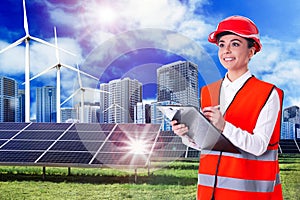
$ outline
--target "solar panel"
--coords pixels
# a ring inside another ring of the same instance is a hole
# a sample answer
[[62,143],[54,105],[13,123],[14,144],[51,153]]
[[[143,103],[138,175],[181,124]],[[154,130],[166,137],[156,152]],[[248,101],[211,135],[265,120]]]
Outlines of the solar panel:
[[159,132],[160,125],[142,124],[118,124],[112,131],[108,136],[106,141],[101,147],[95,156],[91,163],[92,164],[97,163],[101,163],[105,165],[112,166],[125,166],[129,168],[136,166],[146,166],[150,158],[150,153],[154,146],[155,141]]
[[61,130],[54,130],[56,131],[48,130],[25,130],[23,131],[17,135],[14,139],[19,139],[36,140],[55,140],[65,131]]
[[115,130],[116,131],[120,131],[135,132],[139,132],[139,133],[143,132],[147,133],[152,132],[157,132],[157,130],[160,126],[159,125],[149,124],[118,124],[118,125]]
[[104,141],[107,136],[108,136],[110,132],[106,131],[101,132],[97,131],[79,131],[69,130],[62,136],[61,140],[83,140],[100,141]]
[[153,160],[156,161],[165,161],[174,160],[172,161],[179,159],[180,157],[184,157],[186,152],[184,151],[173,151],[161,150],[157,150],[159,151],[154,151],[152,157]]
[[11,140],[5,145],[0,149],[3,150],[38,150],[45,150],[54,142],[52,141],[35,141],[17,140]]
[[5,164],[6,163],[16,163],[21,164],[25,163],[30,164],[28,163],[33,164],[36,159],[44,152],[40,151],[5,151],[1,150],[0,153],[0,162]]
[[157,142],[154,148],[154,150],[162,150],[169,151],[167,150],[172,151],[181,151],[185,152],[187,148],[186,146],[181,143],[161,143]]
[[8,140],[0,140],[0,148],[4,143]]
[[171,160],[175,160],[186,155],[187,148],[182,142],[180,137],[176,135],[171,131],[162,131],[160,133],[156,143],[152,154],[151,159],[157,161]]
[[4,123],[0,123],[0,130],[21,130],[25,128],[29,123],[16,123],[10,122],[6,122]]
[[10,139],[11,138],[19,132],[17,129],[17,131],[13,130],[0,130],[0,139]]
[[54,146],[48,151],[81,151],[96,152],[99,148],[101,146],[102,142],[98,142],[80,141],[59,141],[54,144]]
[[32,123],[25,129],[28,130],[43,130],[41,131],[48,130],[65,130],[74,124],[68,123]]
[[0,164],[10,164],[50,165],[69,166],[73,165],[80,166],[97,166],[101,165],[112,166],[121,166],[127,168],[133,168],[137,166],[146,166],[151,160],[162,160],[175,159],[185,155],[187,150],[186,146],[182,144],[181,139],[171,131],[159,131],[161,125],[155,124],[116,124],[62,123],[0,123]]
[[128,149],[128,142],[126,141],[107,141],[102,148],[101,151],[102,152],[108,153],[113,152],[113,153],[116,152],[126,152],[130,151]]
[[279,143],[280,147],[279,152],[282,153],[300,153],[299,144],[299,140],[287,140],[282,139]]
[[194,149],[189,147],[186,155],[188,158],[199,158],[200,152],[200,151]]
[[97,154],[96,158],[93,162],[92,164],[96,164],[101,163],[106,166],[113,166],[111,167],[122,166],[128,168],[133,168],[137,166],[145,166],[146,161],[147,162],[149,155],[150,154],[135,154],[131,155],[126,153],[106,153],[102,152],[98,154]]
[[101,124],[93,123],[95,124],[87,123],[77,123],[75,124],[70,129],[70,130],[81,131],[110,131],[112,130],[114,126],[117,126],[114,124]]
[[88,164],[91,159],[92,159],[93,155],[89,152],[67,152],[64,151],[60,152],[48,152],[43,156],[41,158],[37,163],[56,164]]
[[175,143],[173,142],[180,143],[182,142],[180,137],[176,136],[159,136],[157,140],[157,142],[166,143],[171,143],[169,142]]

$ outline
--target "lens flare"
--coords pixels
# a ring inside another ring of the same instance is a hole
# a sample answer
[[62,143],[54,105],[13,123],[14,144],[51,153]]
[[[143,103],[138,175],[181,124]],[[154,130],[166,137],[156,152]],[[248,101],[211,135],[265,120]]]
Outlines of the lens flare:
[[140,140],[134,140],[136,139],[132,140],[128,143],[129,147],[130,153],[135,154],[143,154],[147,153],[146,143],[144,141]]

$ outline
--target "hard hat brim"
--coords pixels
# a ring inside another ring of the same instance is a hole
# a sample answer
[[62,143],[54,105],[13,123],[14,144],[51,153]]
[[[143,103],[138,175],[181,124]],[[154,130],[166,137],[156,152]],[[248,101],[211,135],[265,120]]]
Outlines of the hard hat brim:
[[250,38],[254,40],[255,41],[254,48],[255,46],[255,51],[258,52],[261,50],[262,46],[260,42],[259,35],[257,34],[246,35],[234,32],[235,31],[229,30],[217,30],[219,31],[215,31],[209,34],[208,41],[217,45],[218,45],[217,37],[220,33],[225,32],[229,32],[244,38]]

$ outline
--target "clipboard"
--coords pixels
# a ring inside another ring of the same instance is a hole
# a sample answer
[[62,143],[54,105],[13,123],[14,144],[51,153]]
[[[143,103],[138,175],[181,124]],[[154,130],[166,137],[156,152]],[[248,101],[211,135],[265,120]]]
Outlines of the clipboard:
[[240,153],[237,147],[236,147],[212,124],[210,122],[202,113],[198,111],[198,109],[193,106],[168,105],[167,105],[165,106],[156,106],[170,121],[176,120],[180,123],[185,124],[189,130],[186,136],[188,136],[190,141],[196,144],[197,148],[200,150],[213,150],[229,152],[234,153]]

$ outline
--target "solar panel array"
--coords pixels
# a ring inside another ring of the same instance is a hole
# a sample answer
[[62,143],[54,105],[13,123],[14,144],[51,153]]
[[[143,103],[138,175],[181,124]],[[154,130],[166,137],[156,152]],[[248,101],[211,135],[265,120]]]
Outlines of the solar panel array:
[[300,140],[295,140],[287,139],[285,140],[280,140],[279,145],[279,153],[300,153]]
[[138,166],[145,166],[151,161],[158,161],[173,160],[180,157],[184,157],[188,156],[187,152],[191,152],[197,157],[200,153],[196,151],[187,151],[187,147],[181,143],[181,139],[172,132],[159,132],[160,125],[150,124],[104,124],[70,123],[0,123],[0,164],[5,165],[28,165],[51,166],[107,166],[132,168]]

